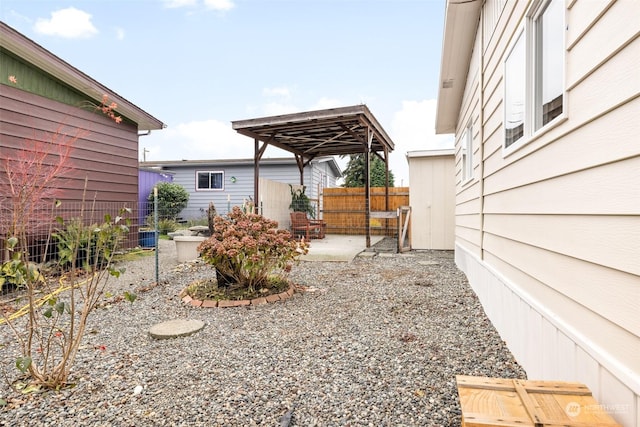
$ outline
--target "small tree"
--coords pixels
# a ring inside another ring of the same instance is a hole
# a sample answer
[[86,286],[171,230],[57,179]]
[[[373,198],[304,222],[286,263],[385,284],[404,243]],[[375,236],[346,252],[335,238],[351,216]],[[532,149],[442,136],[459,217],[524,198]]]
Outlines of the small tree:
[[[80,349],[89,314],[97,307],[109,274],[118,275],[123,271],[113,269],[110,264],[121,235],[129,230],[122,216],[106,215],[102,224],[86,227],[68,239],[70,265],[75,266],[81,244],[81,235],[88,235],[93,247],[91,266],[87,262],[88,279],[73,268],[56,290],[48,286],[55,283],[36,270],[30,259],[27,243],[28,234],[34,226],[46,227],[49,235],[55,219],[64,230],[67,225],[62,217],[56,217],[56,209],[60,203],[55,199],[61,195],[61,180],[70,178],[75,170],[71,162],[74,143],[89,131],[79,129],[72,132],[64,132],[62,126],[42,141],[26,140],[20,149],[4,152],[0,156],[0,188],[1,202],[7,206],[7,214],[0,218],[0,231],[4,236],[10,261],[2,265],[2,272],[17,273],[22,277],[12,279],[24,286],[26,305],[11,316],[3,310],[0,323],[6,323],[12,331],[20,348],[20,354],[15,363],[16,368],[28,377],[27,383],[20,383],[22,394],[43,388],[58,389],[67,385],[71,368]],[[114,113],[115,103],[107,104],[106,94],[100,105],[94,109],[117,123],[122,119]],[[78,225],[85,224],[84,196]],[[16,76],[9,76],[10,83],[17,84]],[[17,321],[22,314],[27,318],[23,321]]]
[[[176,219],[179,213],[188,205],[189,195],[185,188],[177,183],[165,182],[161,182],[157,184],[158,194],[159,216],[163,219]],[[148,197],[148,202],[154,202],[154,197],[153,192],[151,192]]]
[[[350,158],[346,168],[343,172],[345,179],[344,187],[365,187],[365,158],[363,154],[358,154],[356,155],[350,155]],[[385,187],[385,180],[386,170],[384,162],[377,156],[372,154],[370,158],[370,183],[371,187]],[[389,186],[394,187],[394,176],[391,170],[389,172]]]

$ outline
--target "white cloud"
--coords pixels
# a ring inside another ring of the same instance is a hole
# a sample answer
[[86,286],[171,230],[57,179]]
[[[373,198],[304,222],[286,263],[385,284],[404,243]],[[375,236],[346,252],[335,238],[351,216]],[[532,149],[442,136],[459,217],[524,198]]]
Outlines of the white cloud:
[[394,172],[396,186],[408,185],[409,180],[408,165],[405,154],[410,151],[453,148],[453,137],[449,135],[435,135],[435,120],[437,103],[435,99],[418,101],[403,101],[401,110],[394,113],[391,126],[388,132],[396,147],[390,156],[390,169]]
[[217,120],[204,120],[177,124],[161,131],[152,132],[151,136],[140,138],[140,144],[149,150],[147,157],[147,161],[166,160],[222,159],[242,157],[251,157],[253,153],[252,140],[239,134],[232,129],[231,125]]
[[230,0],[204,0],[204,3],[207,8],[217,10],[221,10],[226,11],[231,9],[235,6],[233,2]]
[[319,110],[324,109],[335,108],[344,106],[342,102],[338,99],[332,98],[322,97],[312,106],[311,110]]
[[[236,6],[232,0],[203,0],[203,5],[208,9],[216,10],[221,11],[226,11],[230,10]],[[194,7],[199,5],[199,0],[163,0],[164,7],[169,8],[173,8]]]
[[[146,161],[173,160],[195,160],[253,158],[254,154],[254,140],[242,135],[233,130],[230,123],[211,119],[177,124],[161,131],[154,131],[148,136],[140,137],[140,151],[147,148]],[[265,155],[266,157],[287,156],[291,155],[269,146]]]
[[164,6],[167,8],[178,8],[183,7],[194,6],[197,4],[197,0],[163,0]]
[[265,117],[266,116],[278,115],[296,113],[300,111],[299,108],[294,105],[289,103],[270,102],[265,104],[263,108]]
[[125,31],[123,28],[119,28],[119,27],[115,29],[116,35],[117,40],[124,40],[125,36]]
[[72,7],[59,10],[51,13],[51,18],[47,19],[39,18],[36,22],[34,28],[36,32],[47,35],[59,36],[66,38],[89,38],[97,34],[98,31],[91,21],[92,15]]
[[282,86],[278,87],[266,88],[263,88],[262,92],[263,96],[274,97],[276,96],[287,97],[287,98],[291,96],[291,91],[288,87]]

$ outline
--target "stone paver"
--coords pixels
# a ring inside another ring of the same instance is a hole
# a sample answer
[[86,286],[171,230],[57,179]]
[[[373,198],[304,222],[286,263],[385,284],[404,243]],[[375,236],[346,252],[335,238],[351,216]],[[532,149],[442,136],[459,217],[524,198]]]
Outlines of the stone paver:
[[205,324],[203,321],[194,319],[177,319],[160,323],[155,325],[150,328],[149,333],[154,339],[168,339],[191,335],[199,331],[204,328]]

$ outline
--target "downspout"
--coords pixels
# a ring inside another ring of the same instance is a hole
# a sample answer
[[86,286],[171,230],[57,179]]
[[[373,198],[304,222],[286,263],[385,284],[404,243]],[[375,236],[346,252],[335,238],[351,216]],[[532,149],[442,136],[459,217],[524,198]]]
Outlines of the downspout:
[[480,241],[480,259],[484,261],[484,204],[485,200],[484,189],[484,88],[485,84],[484,65],[484,5],[480,9],[480,21],[478,26],[480,35],[479,51],[479,104],[480,108],[479,117],[479,198]]

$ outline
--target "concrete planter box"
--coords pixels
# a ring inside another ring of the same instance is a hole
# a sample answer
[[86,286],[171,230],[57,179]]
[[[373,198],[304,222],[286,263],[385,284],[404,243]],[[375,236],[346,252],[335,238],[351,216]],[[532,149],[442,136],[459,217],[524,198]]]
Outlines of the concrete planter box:
[[193,236],[174,236],[173,240],[174,240],[176,247],[177,254],[177,258],[178,262],[184,262],[194,260],[199,257],[199,252],[198,254],[197,248],[207,237]]

